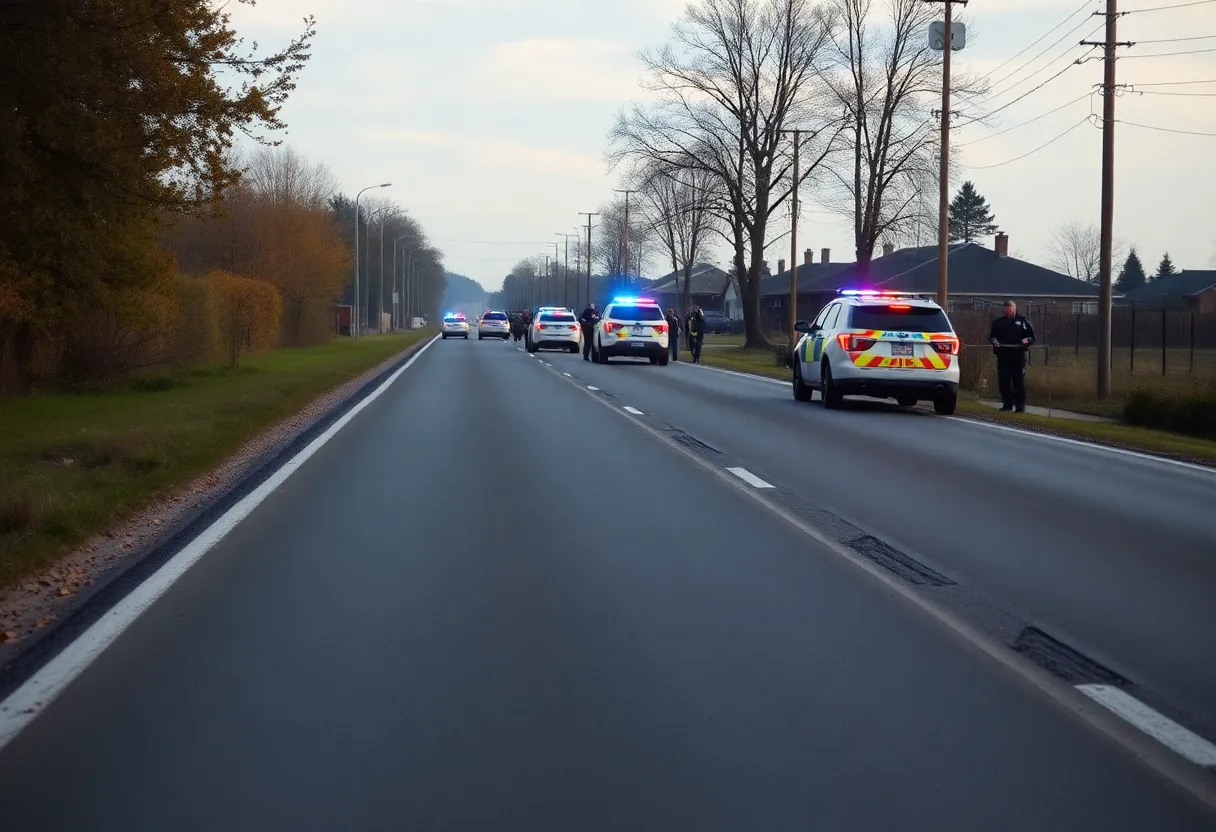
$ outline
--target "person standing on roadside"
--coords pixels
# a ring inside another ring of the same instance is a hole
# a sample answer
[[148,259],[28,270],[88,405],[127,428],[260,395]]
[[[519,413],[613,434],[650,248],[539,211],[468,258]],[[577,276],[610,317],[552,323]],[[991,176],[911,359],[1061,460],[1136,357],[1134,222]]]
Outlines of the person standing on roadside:
[[597,311],[595,303],[590,303],[582,313],[579,320],[582,328],[583,337],[584,341],[583,346],[583,359],[590,362],[590,356],[595,325],[599,321],[600,317]]
[[1035,341],[1035,334],[1029,319],[1017,313],[1016,303],[1008,299],[1003,306],[1004,315],[993,320],[990,329],[989,339],[997,359],[998,383],[1002,400],[1001,413],[1015,410],[1019,413],[1025,413],[1026,402],[1025,379],[1029,349]]
[[694,364],[700,363],[701,350],[704,338],[705,328],[705,317],[699,305],[694,305],[688,319],[688,341]]
[[673,361],[678,361],[679,342],[681,330],[682,329],[679,317],[673,308],[667,309],[666,319],[669,330],[669,336],[671,359]]

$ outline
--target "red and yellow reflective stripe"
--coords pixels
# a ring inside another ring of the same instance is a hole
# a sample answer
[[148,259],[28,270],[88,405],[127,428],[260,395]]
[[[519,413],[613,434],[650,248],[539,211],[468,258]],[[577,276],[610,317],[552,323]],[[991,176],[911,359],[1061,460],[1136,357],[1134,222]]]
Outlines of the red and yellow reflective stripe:
[[950,357],[935,352],[925,357],[901,357],[885,356],[867,353],[850,353],[850,357],[854,365],[863,368],[888,368],[944,370],[950,366]]

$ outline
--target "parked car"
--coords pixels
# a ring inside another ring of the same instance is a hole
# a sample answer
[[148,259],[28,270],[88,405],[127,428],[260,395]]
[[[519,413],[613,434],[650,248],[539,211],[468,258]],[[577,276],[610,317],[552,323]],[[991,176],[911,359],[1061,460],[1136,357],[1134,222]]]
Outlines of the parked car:
[[705,330],[706,334],[730,334],[732,330],[732,321],[723,313],[719,311],[703,311],[705,322]]

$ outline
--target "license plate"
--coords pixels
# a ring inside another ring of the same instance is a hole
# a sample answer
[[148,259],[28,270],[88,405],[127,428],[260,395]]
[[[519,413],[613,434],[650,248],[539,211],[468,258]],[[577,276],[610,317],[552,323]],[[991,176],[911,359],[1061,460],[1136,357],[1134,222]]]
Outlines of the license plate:
[[634,347],[635,348],[640,348],[646,346],[644,342],[638,342],[634,341],[636,342],[631,342],[630,346]]
[[892,356],[906,356],[910,357],[914,355],[914,344],[909,344],[897,343],[892,345]]

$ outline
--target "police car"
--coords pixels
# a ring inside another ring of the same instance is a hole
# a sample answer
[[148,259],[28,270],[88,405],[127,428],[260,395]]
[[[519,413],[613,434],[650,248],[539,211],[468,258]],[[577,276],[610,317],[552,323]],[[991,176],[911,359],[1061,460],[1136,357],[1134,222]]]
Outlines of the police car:
[[582,340],[580,323],[572,310],[554,307],[541,307],[537,314],[527,336],[527,351],[533,353],[541,349],[561,349],[577,354],[580,350]]
[[478,340],[485,338],[500,338],[506,341],[510,336],[510,323],[506,313],[498,311],[485,311],[478,322]]
[[442,323],[441,335],[444,340],[450,337],[462,337],[467,341],[469,334],[469,326],[466,318],[463,314],[457,313],[453,313],[444,316]]
[[667,365],[669,360],[669,335],[665,315],[657,303],[653,299],[632,297],[617,297],[606,307],[592,334],[591,358],[596,363],[607,364],[612,356],[647,357],[651,364]]
[[902,406],[909,407],[923,400],[933,402],[936,414],[951,415],[956,409],[959,380],[960,341],[943,309],[934,301],[917,294],[871,290],[842,290],[812,322],[798,321],[794,328],[802,334],[795,348],[793,359],[793,394],[796,401],[811,401],[813,389],[819,391],[825,408],[838,408],[845,394],[894,399]]

